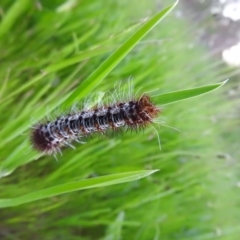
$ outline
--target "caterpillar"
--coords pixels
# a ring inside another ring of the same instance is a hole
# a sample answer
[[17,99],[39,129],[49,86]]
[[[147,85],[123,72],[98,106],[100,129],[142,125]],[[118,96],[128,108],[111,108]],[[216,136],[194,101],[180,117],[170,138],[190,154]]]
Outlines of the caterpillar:
[[50,155],[60,152],[63,147],[70,146],[73,141],[81,142],[82,139],[95,133],[101,133],[103,134],[110,130],[115,131],[122,129],[130,129],[137,130],[140,128],[144,128],[148,125],[154,122],[154,120],[159,114],[161,112],[159,107],[153,104],[150,96],[145,94],[140,97],[132,99],[128,101],[121,101],[110,104],[104,104],[100,103],[97,107],[86,109],[58,117],[53,121],[43,123],[39,123],[33,126],[30,137],[33,148],[43,154]]

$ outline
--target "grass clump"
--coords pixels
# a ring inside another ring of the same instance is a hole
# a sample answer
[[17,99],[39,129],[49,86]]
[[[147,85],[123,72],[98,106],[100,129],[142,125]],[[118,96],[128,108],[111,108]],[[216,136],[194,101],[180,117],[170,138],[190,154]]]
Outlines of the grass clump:
[[[64,110],[77,100],[85,97],[90,93],[113,90],[116,82],[125,81],[132,75],[136,89],[141,88],[145,91],[157,89],[160,96],[173,91],[179,100],[187,97],[180,90],[205,86],[217,87],[216,83],[225,80],[210,58],[206,58],[206,52],[198,47],[189,48],[191,35],[184,21],[176,17],[174,11],[156,27],[136,46],[141,37],[138,36],[129,48],[121,48],[122,44],[143,26],[147,21],[138,20],[146,16],[157,16],[154,4],[144,1],[136,5],[136,1],[107,2],[71,1],[43,1],[34,3],[21,0],[21,8],[9,1],[4,0],[1,7],[5,13],[0,28],[0,43],[1,53],[0,78],[2,82],[1,99],[1,167],[1,205],[19,196],[27,196],[25,204],[9,208],[1,208],[3,236],[7,239],[18,237],[24,239],[53,239],[61,236],[67,239],[207,239],[218,237],[224,238],[237,236],[238,232],[237,220],[239,216],[237,209],[238,198],[232,186],[236,179],[237,169],[229,168],[225,170],[226,158],[219,158],[219,152],[227,151],[227,141],[221,137],[219,114],[222,109],[219,103],[225,100],[221,89],[210,94],[164,107],[162,117],[165,124],[181,129],[180,133],[164,126],[159,129],[162,148],[160,152],[154,129],[149,128],[143,133],[128,133],[110,138],[93,139],[84,145],[77,146],[77,150],[67,149],[57,163],[51,156],[41,157],[30,148],[28,137],[30,126],[60,106]],[[156,169],[162,170],[143,179],[115,185],[89,189],[61,195],[54,194],[39,201],[27,201],[36,190],[49,189],[67,184],[90,180],[94,177],[104,178],[106,174],[114,177],[130,173],[130,180],[137,178],[136,173],[151,173]],[[221,192],[231,195],[231,200],[225,198]],[[222,221],[223,214],[228,219],[228,223]],[[226,110],[231,104],[223,104]]]

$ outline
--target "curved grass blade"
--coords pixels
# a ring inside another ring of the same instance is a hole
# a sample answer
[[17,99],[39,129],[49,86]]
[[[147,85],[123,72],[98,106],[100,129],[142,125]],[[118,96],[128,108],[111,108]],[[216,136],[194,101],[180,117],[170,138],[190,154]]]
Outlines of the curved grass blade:
[[31,202],[38,200],[55,196],[69,192],[86,189],[98,187],[102,187],[117,184],[128,182],[140,179],[150,175],[159,170],[143,170],[141,171],[137,171],[115,174],[99,177],[78,181],[60,185],[33,192],[22,196],[10,199],[0,199],[0,208],[15,206],[26,203]]
[[168,93],[159,95],[154,97],[157,104],[164,105],[169,104],[180,101],[190,98],[196,97],[200,95],[205,94],[214,90],[224,85],[228,80],[225,81],[220,83],[215,84],[207,85],[200,87],[189,89],[178,91]]
[[67,100],[66,99],[65,105],[70,105],[75,102],[85,97],[87,93],[88,93],[108,75],[117,65],[134,47],[142,38],[162,20],[167,14],[171,12],[178,2],[177,0],[175,3],[167,7],[146,22],[128,39],[97,68],[81,85],[77,87],[75,91],[71,94]]

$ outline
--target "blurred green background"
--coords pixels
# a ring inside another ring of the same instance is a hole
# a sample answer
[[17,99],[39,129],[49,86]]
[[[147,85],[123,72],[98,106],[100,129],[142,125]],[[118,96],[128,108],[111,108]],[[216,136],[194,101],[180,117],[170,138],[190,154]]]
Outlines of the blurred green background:
[[31,149],[29,142],[29,131],[33,123],[49,115],[55,116],[67,96],[122,43],[137,30],[146,17],[152,16],[173,1],[125,0],[118,1],[56,0],[51,1],[1,0],[0,7],[1,24],[0,29],[0,123],[0,193],[1,199],[13,198],[37,190],[73,181],[111,174],[146,169],[160,169],[160,171],[144,179],[122,184],[74,192],[10,208],[0,208],[0,239],[98,239],[107,240],[130,239],[221,239],[238,240],[240,235],[240,225],[239,136],[240,132],[239,117],[239,69],[230,68],[200,44],[196,36],[196,30],[208,27],[208,23],[201,24],[184,17],[185,5],[180,4],[135,47],[127,56],[91,93],[112,91],[116,83],[127,83],[129,78],[133,78],[135,87],[143,92],[159,89],[160,94],[222,81],[231,78],[227,85],[209,94],[163,107],[161,118],[164,123],[172,128],[164,126],[156,127],[161,139],[161,151],[159,147],[156,132],[150,127],[143,132],[133,133],[129,132],[114,136],[92,138],[85,145],[75,144],[77,150],[65,149],[57,161],[51,156],[41,156]]

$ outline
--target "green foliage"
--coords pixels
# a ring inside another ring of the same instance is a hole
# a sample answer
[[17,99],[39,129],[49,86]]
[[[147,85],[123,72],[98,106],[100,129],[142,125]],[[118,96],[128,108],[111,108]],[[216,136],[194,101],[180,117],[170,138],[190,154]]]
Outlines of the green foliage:
[[[206,51],[192,43],[192,34],[187,23],[176,17],[175,10],[156,26],[156,25],[176,4],[157,12],[154,2],[144,1],[92,1],[16,1],[3,0],[0,5],[4,16],[0,26],[0,50],[1,54],[0,75],[1,82],[0,99],[0,119],[1,123],[0,142],[1,207],[16,206],[9,208],[2,208],[0,214],[3,239],[53,239],[57,238],[74,239],[210,239],[218,237],[222,239],[237,239],[239,232],[238,221],[240,213],[238,209],[239,197],[235,190],[237,182],[239,166],[232,160],[239,152],[230,153],[230,149],[238,149],[234,136],[238,133],[235,123],[226,120],[222,112],[227,112],[236,103],[227,101],[226,89],[230,87],[229,83],[214,92],[200,96],[223,85],[222,81],[232,74],[232,70],[222,66],[220,62],[210,57]],[[76,144],[76,150],[64,148],[63,155],[58,157],[59,161],[50,156],[41,156],[32,149],[29,143],[29,133],[32,125],[55,111],[66,111],[72,103],[89,95],[114,90],[115,83],[126,82],[131,75],[134,79],[135,89],[144,92],[151,91],[157,104],[164,105],[161,114],[162,125],[160,129],[148,128],[143,132],[134,133],[128,132],[120,135],[90,139],[85,145]],[[156,131],[160,134],[161,150],[158,145]],[[199,97],[184,101],[179,101],[199,95]],[[151,175],[154,169],[162,170]],[[142,19],[149,15],[148,21]],[[168,125],[181,131],[177,132]],[[90,189],[76,191],[86,187]]]

